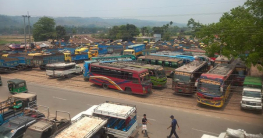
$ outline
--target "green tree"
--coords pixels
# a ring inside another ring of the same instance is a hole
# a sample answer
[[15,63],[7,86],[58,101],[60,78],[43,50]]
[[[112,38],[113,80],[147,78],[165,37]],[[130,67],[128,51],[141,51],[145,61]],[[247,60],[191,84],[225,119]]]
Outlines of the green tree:
[[54,19],[47,17],[43,17],[39,19],[33,26],[33,36],[35,41],[46,41],[47,39],[51,39],[52,37],[52,40],[55,36],[55,23]]
[[64,27],[60,25],[58,26],[56,26],[56,34],[58,39],[61,39],[66,36],[66,31]]
[[124,41],[132,40],[134,36],[135,36],[139,35],[139,31],[140,32],[138,28],[135,25],[131,24],[125,24],[127,25],[116,26],[112,26],[114,27],[110,29],[109,32],[109,38],[112,39],[122,39]]
[[203,39],[205,44],[210,44],[208,45],[214,44],[222,47],[221,53],[226,56],[231,57],[229,56],[239,57],[249,66],[259,64],[257,63],[263,64],[263,24],[262,26],[263,21],[262,17],[263,5],[262,7],[263,1],[261,0],[248,0],[243,7],[241,6],[231,9],[231,11],[223,14],[218,23],[211,24],[203,26],[197,33],[199,37]]

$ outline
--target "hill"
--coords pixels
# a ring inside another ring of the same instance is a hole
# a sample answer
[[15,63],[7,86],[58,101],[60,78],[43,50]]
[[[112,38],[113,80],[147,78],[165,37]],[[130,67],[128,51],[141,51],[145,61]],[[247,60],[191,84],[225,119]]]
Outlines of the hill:
[[[56,25],[78,26],[97,27],[110,27],[115,25],[132,24],[136,25],[137,27],[150,26],[161,26],[171,21],[152,21],[148,20],[128,19],[105,19],[97,17],[84,17],[86,18],[78,17],[54,17],[55,21],[56,21]],[[21,16],[12,16],[0,15],[0,28],[11,27],[23,27],[24,20],[23,19]],[[31,17],[30,20],[31,25],[32,25],[36,22],[37,22],[40,17]],[[186,24],[176,23],[172,24],[178,26],[180,27],[185,26],[186,26]],[[27,25],[27,21],[26,19],[26,23]]]

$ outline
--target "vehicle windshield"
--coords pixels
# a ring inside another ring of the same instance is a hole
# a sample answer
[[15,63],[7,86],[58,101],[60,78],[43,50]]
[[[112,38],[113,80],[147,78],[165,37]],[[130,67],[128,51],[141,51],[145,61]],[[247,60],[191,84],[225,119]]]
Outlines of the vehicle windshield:
[[7,128],[0,126],[0,138],[11,138],[13,134],[12,131],[12,129]]
[[156,73],[158,77],[165,77],[166,75],[164,70],[156,70]]
[[179,80],[179,82],[185,82],[183,83],[189,82],[191,74],[190,73],[180,72],[175,72],[174,77],[174,81],[175,81]]
[[144,73],[140,74],[140,79],[141,83],[149,82],[150,80],[150,78],[149,73]]
[[219,95],[220,93],[220,82],[212,80],[206,80],[202,79],[199,81],[198,90],[199,92],[208,93],[216,95]]
[[124,51],[124,53],[122,54],[127,55],[132,55],[132,51]]
[[243,96],[252,97],[262,98],[261,97],[261,96],[260,92],[248,91],[244,91]]

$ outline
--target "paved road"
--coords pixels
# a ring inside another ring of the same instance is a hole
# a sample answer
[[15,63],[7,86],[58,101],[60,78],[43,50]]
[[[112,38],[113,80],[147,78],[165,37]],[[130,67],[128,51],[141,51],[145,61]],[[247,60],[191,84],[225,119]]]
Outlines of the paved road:
[[[178,120],[181,130],[178,131],[179,136],[183,138],[200,138],[204,133],[214,135],[219,135],[219,133],[224,131],[228,128],[239,129],[244,129],[250,133],[263,133],[263,127],[261,126],[251,124],[248,122],[239,122],[228,120],[223,119],[218,117],[206,116],[201,115],[197,113],[193,113],[167,107],[142,103],[143,102],[135,102],[127,100],[123,100],[112,98],[106,97],[87,94],[59,88],[47,86],[43,86],[32,83],[28,83],[29,92],[38,94],[38,104],[43,105],[50,107],[51,113],[55,114],[55,110],[59,110],[70,111],[71,117],[95,104],[99,104],[105,101],[113,101],[137,105],[139,119],[145,113],[147,114],[149,121],[153,124],[148,126],[149,132],[151,138],[162,138],[166,137],[169,132],[166,128],[168,127],[171,121],[169,117],[170,115],[174,115],[177,120]],[[7,79],[3,78],[4,86],[0,87],[0,101],[6,99],[9,94],[6,83]]]

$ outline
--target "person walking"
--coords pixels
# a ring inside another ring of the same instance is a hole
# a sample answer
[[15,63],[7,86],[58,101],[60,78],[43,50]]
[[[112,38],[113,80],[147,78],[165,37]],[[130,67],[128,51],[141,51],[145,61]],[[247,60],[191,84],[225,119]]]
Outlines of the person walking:
[[148,123],[151,124],[147,119],[146,116],[146,114],[143,115],[142,124],[142,133],[144,133],[144,137],[146,137],[150,138],[148,135],[147,129],[147,125]]
[[173,115],[170,116],[170,117],[172,120],[171,125],[166,129],[172,128],[169,136],[166,137],[168,138],[172,138],[170,137],[174,134],[176,138],[180,138],[179,137],[176,132],[176,126],[177,124],[179,131],[180,129],[178,123],[176,119],[175,120]]

